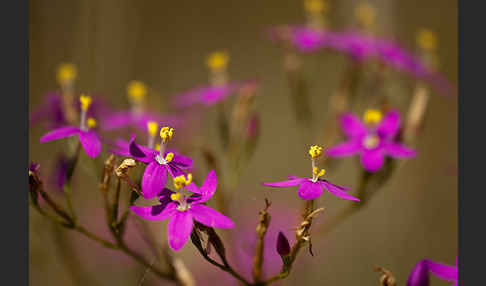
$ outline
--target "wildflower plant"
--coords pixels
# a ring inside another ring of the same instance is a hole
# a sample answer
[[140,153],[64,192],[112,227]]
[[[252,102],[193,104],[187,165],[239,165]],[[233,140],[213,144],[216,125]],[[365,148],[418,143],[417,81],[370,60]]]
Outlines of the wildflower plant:
[[[428,106],[429,85],[449,89],[448,83],[436,73],[438,41],[432,30],[421,30],[417,37],[418,57],[396,43],[381,38],[376,23],[377,11],[367,3],[356,8],[356,27],[343,31],[333,29],[330,20],[330,2],[322,0],[304,0],[306,24],[274,27],[269,30],[270,39],[283,44],[284,66],[300,130],[313,131],[299,136],[306,142],[317,142],[306,150],[310,160],[309,176],[290,175],[280,182],[271,168],[265,170],[260,194],[265,196],[260,213],[243,218],[234,209],[243,206],[233,199],[236,192],[246,203],[255,201],[239,186],[250,161],[258,147],[263,133],[260,111],[255,103],[258,99],[260,81],[233,81],[229,75],[230,51],[220,50],[209,54],[205,61],[208,71],[208,84],[178,94],[166,103],[172,114],[160,112],[161,108],[151,107],[149,85],[140,81],[130,81],[126,88],[129,108],[117,111],[105,105],[102,96],[75,95],[74,84],[79,72],[73,64],[62,64],[56,73],[60,90],[49,94],[45,103],[31,114],[31,124],[46,119],[50,130],[39,139],[41,143],[58,140],[73,150],[56,153],[54,173],[41,177],[46,165],[33,162],[28,167],[30,204],[38,213],[58,226],[78,233],[107,248],[124,254],[164,281],[173,282],[177,285],[192,285],[200,273],[186,266],[178,251],[185,248],[200,255],[201,260],[224,272],[243,285],[264,286],[286,279],[294,270],[296,262],[306,249],[311,256],[319,255],[319,245],[313,244],[372,201],[373,196],[400,170],[397,166],[412,160],[400,160],[421,156],[417,144]],[[344,53],[347,57],[347,64],[334,92],[330,94],[324,122],[318,121],[307,98],[311,93],[302,72],[300,57],[322,50]],[[74,174],[81,177],[80,166],[89,171],[101,167],[95,177],[105,214],[104,221],[111,238],[96,233],[78,217],[78,202],[72,195],[77,188],[73,183]],[[426,259],[419,262],[410,275],[407,286],[427,286],[429,272],[458,286],[457,267],[445,265]],[[272,201],[280,192],[268,188],[296,188],[297,193],[290,205],[301,214],[296,220],[283,219],[285,226],[272,224],[272,216],[280,216],[280,212],[273,212]],[[393,80],[385,70],[390,68],[414,75],[413,90],[401,89],[408,99],[401,101],[385,87]],[[335,174],[342,157],[359,155],[358,179],[348,176],[338,180],[348,187],[332,183],[326,177],[328,173]],[[135,224],[145,230],[152,220],[157,231],[139,231],[151,250],[144,252],[132,246],[125,232]],[[378,267],[381,285],[395,285],[396,280],[391,271]],[[213,146],[204,140],[210,126],[218,130],[220,146]],[[192,115],[203,115],[216,111],[216,122],[207,123],[197,116],[197,123],[189,120]],[[255,222],[250,231],[237,229],[242,219]],[[182,132],[181,123],[203,139],[198,142],[186,132]],[[320,224],[314,223],[327,208],[334,210]],[[340,198],[341,209],[331,200],[319,199],[330,194]],[[51,188],[63,189],[63,196],[54,197]],[[242,240],[252,243],[250,248],[241,250]],[[293,174],[298,171],[293,163],[285,174]],[[89,156],[80,163],[81,149]],[[363,114],[362,120],[355,114]],[[273,266],[265,267],[265,261]],[[108,132],[117,129],[119,133]]]

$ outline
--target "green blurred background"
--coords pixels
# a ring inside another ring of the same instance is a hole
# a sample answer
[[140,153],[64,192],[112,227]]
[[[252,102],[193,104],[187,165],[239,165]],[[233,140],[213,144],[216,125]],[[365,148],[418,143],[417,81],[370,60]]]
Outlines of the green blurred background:
[[[233,195],[232,216],[236,222],[244,217],[251,217],[256,224],[258,210],[267,196],[278,208],[292,212],[300,207],[295,190],[275,191],[260,186],[260,182],[280,179],[291,173],[303,176],[310,172],[307,155],[308,138],[301,138],[288,95],[289,91],[282,67],[282,54],[279,48],[264,38],[263,30],[271,25],[301,23],[305,20],[301,1],[133,1],[113,0],[93,1],[30,0],[30,109],[41,103],[44,92],[57,89],[55,71],[59,62],[72,61],[78,68],[77,91],[97,92],[117,106],[126,106],[125,88],[128,81],[135,79],[143,81],[150,87],[150,102],[162,110],[167,110],[166,100],[176,93],[207,82],[206,56],[214,50],[226,49],[230,55],[229,73],[232,79],[243,80],[258,78],[261,83],[257,105],[261,118],[261,135],[256,152]],[[453,264],[457,255],[457,98],[443,97],[433,93],[431,98],[425,127],[417,147],[419,155],[402,165],[387,184],[379,191],[362,211],[349,219],[324,238],[313,232],[314,258],[302,251],[291,274],[283,285],[378,285],[378,275],[372,271],[375,264],[393,271],[401,285],[405,285],[408,274],[416,262],[425,257]],[[75,234],[56,230],[30,208],[30,285],[138,285],[144,269],[129,260]],[[414,49],[416,29],[427,27],[438,33],[440,69],[457,87],[458,68],[457,43],[457,0],[402,1],[376,0],[368,2],[376,7],[379,34],[397,40],[406,47]],[[339,73],[345,66],[344,58],[336,56],[309,56],[305,58],[304,70],[310,83],[312,110],[318,121],[325,118],[328,98],[338,86]],[[75,175],[74,198],[81,220],[99,232],[104,232],[102,202],[97,190],[97,183],[90,170],[80,169]],[[205,264],[189,243],[179,254],[201,285],[225,285],[221,280],[207,280],[218,275],[218,269]],[[359,1],[341,0],[331,2],[330,21],[332,26],[341,29],[354,23],[354,8]],[[32,160],[48,163],[59,145],[37,143],[45,129],[30,129],[29,153]],[[353,187],[357,187],[359,171],[353,159],[344,159],[343,163],[326,176],[336,183]],[[318,203],[328,209],[318,220],[325,220],[347,203],[325,195]],[[200,136],[208,143],[217,142],[217,130],[212,124],[215,114],[211,113]],[[170,285],[149,275],[142,285]],[[152,227],[164,238],[166,222],[152,223]],[[448,284],[432,278],[433,286]],[[65,251],[66,244],[74,246],[72,251]],[[196,166],[204,164],[196,157]]]

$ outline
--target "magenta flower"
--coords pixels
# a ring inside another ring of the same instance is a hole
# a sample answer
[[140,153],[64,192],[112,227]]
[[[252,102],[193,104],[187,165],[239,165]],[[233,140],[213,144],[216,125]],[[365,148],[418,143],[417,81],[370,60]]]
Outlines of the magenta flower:
[[131,206],[130,209],[136,214],[142,218],[148,220],[161,220],[170,219],[168,225],[168,237],[169,245],[173,250],[177,251],[183,247],[187,241],[193,229],[193,220],[210,227],[225,228],[234,228],[234,222],[227,217],[203,204],[209,200],[215,193],[217,185],[217,178],[215,171],[210,171],[200,188],[191,182],[192,176],[188,174],[187,179],[183,174],[174,180],[174,184],[178,190],[184,187],[194,195],[186,196],[180,192],[175,192],[165,188],[158,194],[160,205],[146,207],[140,206]]
[[395,141],[400,128],[400,116],[397,110],[388,112],[382,120],[381,112],[374,110],[368,110],[365,114],[365,123],[362,123],[354,114],[348,113],[341,116],[340,121],[342,130],[348,138],[348,141],[329,148],[326,153],[328,156],[335,157],[350,156],[356,154],[360,154],[361,163],[365,170],[372,172],[378,171],[383,165],[385,156],[390,156],[394,158],[408,158],[413,157],[417,154],[414,150],[410,149]]
[[456,266],[452,266],[440,263],[427,259],[423,259],[416,264],[414,268],[410,274],[407,282],[407,286],[429,286],[429,279],[428,275],[429,271],[442,280],[454,282],[453,286],[458,286],[458,275],[457,258],[456,261]]
[[[137,145],[135,142],[135,135],[133,134],[128,145],[121,140],[116,141],[118,145],[116,149],[111,150],[113,153],[124,156],[130,156],[137,160],[147,164],[142,179],[142,194],[144,198],[149,199],[154,197],[165,187],[167,180],[167,172],[174,178],[183,174],[183,170],[190,169],[192,166],[193,162],[191,158],[177,154],[178,153],[168,151],[165,147],[169,137],[162,132],[160,133],[164,136],[159,150],[153,149],[148,147]],[[161,130],[170,130],[165,127]]]
[[262,183],[263,185],[273,187],[282,187],[299,186],[298,191],[298,196],[304,200],[310,200],[315,199],[321,195],[324,189],[333,195],[334,195],[343,199],[355,201],[360,201],[359,199],[352,196],[346,193],[350,188],[345,187],[336,185],[326,180],[318,178],[315,180],[311,178],[304,178],[293,176],[288,177],[289,180],[277,182],[267,183]]
[[312,200],[318,198],[322,193],[324,189],[333,195],[334,195],[343,199],[355,201],[360,201],[360,200],[346,193],[351,188],[336,185],[326,180],[318,178],[325,174],[324,168],[319,171],[315,164],[315,159],[319,157],[322,153],[322,147],[316,146],[311,146],[309,153],[312,158],[312,164],[313,174],[312,178],[304,178],[293,176],[288,177],[289,180],[269,183],[262,183],[263,185],[273,187],[282,187],[299,186],[298,191],[298,196],[304,200]]
[[81,96],[80,100],[82,104],[81,120],[81,124],[80,128],[72,126],[67,126],[56,129],[49,132],[40,138],[40,142],[43,143],[50,141],[77,135],[80,142],[83,148],[88,155],[93,158],[97,157],[101,151],[101,142],[96,132],[92,130],[96,125],[96,121],[92,118],[86,118],[88,109],[92,101],[91,97],[87,96]]
[[205,86],[193,89],[185,92],[181,94],[177,95],[174,101],[174,105],[180,108],[186,108],[193,105],[200,104],[207,106],[211,106],[216,104],[224,100],[230,96],[234,92],[243,87],[249,83],[229,83],[229,84],[209,86]]
[[[48,129],[53,129],[65,126],[68,124],[64,109],[63,111],[62,95],[57,92],[48,92],[45,96],[45,102],[38,106],[31,112],[29,121],[32,127],[33,126],[38,123],[45,122]],[[99,99],[94,99],[87,113],[87,117],[100,118],[110,110],[105,102]],[[77,112],[81,112],[81,106],[78,100],[73,105],[73,106]]]
[[130,111],[125,111],[115,112],[110,114],[103,119],[101,123],[101,129],[106,130],[113,130],[121,128],[128,126],[132,126],[140,130],[145,131],[147,130],[147,123],[152,121],[160,123],[162,125],[166,125],[177,126],[180,124],[180,120],[177,116],[169,115],[164,115],[147,112],[140,112],[140,113],[129,110]]

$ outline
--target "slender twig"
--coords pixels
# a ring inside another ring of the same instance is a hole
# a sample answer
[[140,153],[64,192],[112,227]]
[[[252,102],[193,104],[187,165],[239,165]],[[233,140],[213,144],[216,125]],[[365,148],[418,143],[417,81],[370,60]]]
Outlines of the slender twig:
[[265,207],[260,213],[259,224],[258,222],[256,230],[257,236],[257,243],[255,248],[255,252],[253,260],[253,267],[252,271],[253,277],[255,283],[261,283],[262,267],[264,260],[264,240],[271,218],[269,212],[268,214],[268,209],[271,205],[269,201],[265,198]]

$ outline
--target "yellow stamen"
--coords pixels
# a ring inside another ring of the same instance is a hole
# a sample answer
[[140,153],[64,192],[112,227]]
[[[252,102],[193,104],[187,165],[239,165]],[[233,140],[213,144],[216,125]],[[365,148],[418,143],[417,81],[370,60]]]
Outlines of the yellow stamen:
[[[174,153],[170,152],[166,154],[165,159],[167,162],[171,162],[172,161],[174,157]],[[160,149],[160,144],[159,147]]]
[[127,93],[129,97],[130,98],[135,101],[141,101],[146,96],[147,92],[147,88],[145,84],[143,82],[134,80],[134,81],[129,82],[127,86]]
[[147,126],[148,132],[151,137],[155,137],[157,133],[158,129],[158,124],[154,121],[149,121],[148,123],[147,121]]
[[322,169],[319,171],[320,170],[316,167],[314,167],[313,172],[313,174],[317,176],[318,177],[320,177],[324,175],[325,173],[325,169]]
[[438,40],[436,34],[432,31],[428,29],[423,28],[418,31],[417,35],[416,40],[417,45],[422,49],[426,51],[435,51],[437,48],[438,44]]
[[188,185],[192,182],[192,174],[188,174],[187,177],[183,175],[178,176],[173,179],[174,185],[175,188],[178,189],[182,188]]
[[173,193],[173,195],[172,193],[170,197],[171,199],[171,200],[175,201],[179,201],[180,199],[180,195],[181,197],[180,193]]
[[155,150],[160,151],[160,144],[155,144],[155,148],[154,146]]
[[83,111],[87,111],[89,108],[92,102],[92,98],[90,96],[82,95],[80,97],[81,108]]
[[322,152],[322,150],[323,148],[319,146],[315,145],[314,145],[310,147],[309,152],[310,156],[314,159],[320,156],[321,156]]
[[381,121],[382,117],[382,114],[380,110],[374,109],[369,109],[365,111],[364,116],[364,122],[368,124],[375,124]]
[[63,63],[58,67],[57,72],[57,80],[60,85],[64,85],[69,83],[73,81],[75,79],[77,75],[77,71],[75,65],[74,65],[70,63]]
[[95,128],[97,125],[97,121],[95,119],[90,117],[90,118],[87,119],[87,124],[89,128]]
[[207,65],[210,69],[214,71],[218,71],[226,68],[229,60],[229,54],[223,51],[219,51],[211,53],[207,59]]
[[322,0],[306,0],[304,3],[304,8],[307,12],[312,13],[316,13],[314,14],[325,12],[328,10],[328,3]]
[[164,128],[163,126],[160,132],[160,136],[162,139],[164,143],[165,143],[172,139],[173,135],[174,129],[166,126]]
[[355,17],[358,19],[359,23],[366,27],[371,27],[375,22],[376,15],[376,11],[374,7],[370,4],[365,2],[366,3],[360,3],[357,7],[355,11]]

